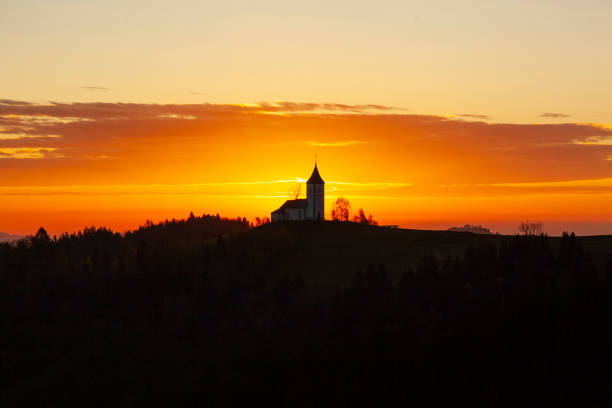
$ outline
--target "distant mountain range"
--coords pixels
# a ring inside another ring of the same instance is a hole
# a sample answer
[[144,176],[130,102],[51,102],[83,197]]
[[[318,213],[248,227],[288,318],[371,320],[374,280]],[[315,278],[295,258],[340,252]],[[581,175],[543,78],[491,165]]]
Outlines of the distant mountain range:
[[22,238],[23,238],[23,236],[15,235],[7,234],[9,233],[0,232],[0,242],[9,242],[18,240]]

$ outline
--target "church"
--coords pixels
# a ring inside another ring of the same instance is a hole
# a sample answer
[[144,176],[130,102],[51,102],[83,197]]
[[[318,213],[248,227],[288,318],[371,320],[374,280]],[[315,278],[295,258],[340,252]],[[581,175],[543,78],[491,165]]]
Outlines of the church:
[[290,220],[324,220],[324,182],[319,173],[316,162],[311,176],[307,181],[306,199],[287,200],[281,207],[271,213],[271,222]]

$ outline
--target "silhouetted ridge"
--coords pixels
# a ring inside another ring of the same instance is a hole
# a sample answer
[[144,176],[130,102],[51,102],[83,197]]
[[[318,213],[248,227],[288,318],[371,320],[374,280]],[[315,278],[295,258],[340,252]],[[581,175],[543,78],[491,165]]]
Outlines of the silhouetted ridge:
[[[199,217],[191,216],[186,220],[151,223],[123,236],[104,228],[92,228],[52,239],[43,229],[30,239],[0,246],[0,328],[3,332],[0,378],[1,406],[56,406],[70,404],[112,406],[169,403],[221,406],[256,404],[304,406],[334,405],[383,406],[481,405],[488,406],[574,406],[581,405],[606,406],[610,404],[608,371],[612,363],[612,250],[610,236],[595,240],[567,235],[554,239],[543,236],[505,237],[456,232],[400,230],[350,223],[324,222],[282,222],[249,229],[246,219],[231,220],[212,215]],[[593,261],[584,241],[599,249],[607,244],[601,265]]]

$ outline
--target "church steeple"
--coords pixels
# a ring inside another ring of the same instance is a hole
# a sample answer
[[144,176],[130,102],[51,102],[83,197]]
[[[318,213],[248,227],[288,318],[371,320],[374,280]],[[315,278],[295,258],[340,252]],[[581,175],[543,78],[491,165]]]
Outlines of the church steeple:
[[316,160],[315,162],[315,166],[311,176],[310,177],[307,181],[306,184],[325,184],[325,183],[321,177],[318,170]]
[[322,220],[325,218],[324,211],[324,185],[325,183],[319,173],[316,161],[315,162],[315,167],[310,177],[307,181],[307,196],[306,219],[318,220]]

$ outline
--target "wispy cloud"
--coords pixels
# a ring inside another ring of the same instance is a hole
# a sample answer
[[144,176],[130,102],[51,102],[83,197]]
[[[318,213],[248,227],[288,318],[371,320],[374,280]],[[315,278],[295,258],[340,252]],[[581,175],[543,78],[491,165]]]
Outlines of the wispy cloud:
[[612,146],[612,136],[591,136],[580,140],[575,140],[574,142],[575,144],[586,145],[595,145],[608,146]]
[[463,114],[457,114],[457,116],[474,119],[479,119],[484,120],[489,119],[491,118],[487,115],[477,114],[461,113]]
[[47,153],[53,152],[57,150],[56,148],[40,147],[22,147],[18,148],[0,148],[0,159],[42,159],[46,157]]
[[4,99],[0,99],[0,105],[17,106],[25,106],[32,105],[32,103],[23,101],[12,100]]
[[395,188],[400,187],[404,187],[413,186],[413,183],[397,182],[345,182],[333,181],[329,181],[325,184],[330,184],[346,186],[374,187]]
[[506,187],[538,188],[545,187],[612,187],[612,178],[602,178],[598,179],[590,179],[578,180],[558,181],[532,182],[510,183],[499,183],[489,184],[485,186]]
[[[303,183],[307,181],[300,178],[290,179],[251,181],[218,182],[175,184],[116,184],[94,185],[63,185],[9,186],[0,186],[0,196],[6,196],[27,195],[32,196],[39,195],[43,196],[58,195],[66,196],[71,195],[79,196],[94,195],[197,195],[219,196],[219,191],[223,191],[223,197],[235,197],[242,196],[246,191],[261,190],[258,196],[263,197],[287,197],[287,193],[283,191],[276,191],[277,185],[283,185],[297,183]],[[381,190],[412,186],[410,183],[380,182],[361,183],[357,182],[339,182],[331,181],[326,183],[326,191],[330,193],[337,191],[352,191],[357,192],[367,190]],[[241,187],[254,187],[248,190]],[[230,187],[221,189],[217,187]]]
[[188,115],[203,119],[212,117],[211,115],[255,113],[309,113],[313,114],[331,112],[352,114],[405,113],[408,109],[373,104],[359,105],[324,103],[274,102],[245,103],[237,104],[210,104],[206,103],[198,104],[167,105],[149,104],[109,103],[69,103],[51,102],[47,104],[31,104],[26,102],[9,100],[0,100],[0,115],[18,115],[25,117],[45,116],[63,118],[78,117],[82,119],[94,119],[141,118],[154,117],[166,114]]
[[29,115],[11,114],[0,114],[0,123],[18,125],[36,125],[43,124],[66,123],[81,121],[87,121],[92,119],[81,117],[57,116],[42,114]]
[[562,113],[546,112],[540,114],[540,117],[549,118],[566,118],[570,117],[570,115]]
[[80,88],[93,91],[105,90],[107,90],[110,88],[105,87],[95,86],[83,86]]
[[326,142],[311,141],[307,141],[301,142],[304,144],[311,147],[340,147],[353,146],[366,144],[369,142],[363,141],[350,140],[348,141]]
[[32,139],[47,139],[59,138],[62,136],[60,135],[48,134],[44,135],[38,134],[14,133],[0,133],[0,140],[9,140]]
[[246,104],[241,106],[249,106],[254,108],[258,108],[266,112],[282,112],[286,113],[315,112],[323,113],[328,112],[359,113],[392,112],[405,112],[409,109],[391,106],[371,104],[355,105],[332,103],[303,103],[295,102],[282,101],[278,102],[261,102],[253,104]]
[[[37,162],[2,160],[0,172],[12,180],[45,178],[51,170],[55,177],[72,182],[88,182],[88,178],[127,182],[176,177],[183,177],[190,181],[209,180],[214,174],[235,175],[238,168],[246,169],[272,162],[281,169],[291,165],[289,158],[301,154],[299,147],[324,149],[327,161],[352,161],[351,179],[368,181],[387,171],[394,179],[406,177],[416,184],[427,182],[432,184],[485,183],[599,177],[610,174],[612,126],[599,124],[508,124],[430,115],[409,114],[379,105],[354,105],[287,102],[248,104],[193,104],[171,105],[121,103],[58,103],[37,104],[5,100],[0,103],[0,148],[48,148],[54,151],[20,152],[20,156],[37,156]],[[274,175],[264,171],[272,166],[264,166],[257,173],[274,179]],[[112,160],[98,161],[95,167],[91,158],[110,156]],[[344,154],[342,147],[352,149],[355,159]],[[5,151],[3,157],[16,156],[17,150]],[[262,113],[287,113],[282,117]],[[200,172],[204,162],[209,171]],[[50,158],[48,168],[42,164]],[[162,172],[162,168],[178,170]]]
[[168,114],[158,115],[159,118],[180,119],[185,120],[192,120],[196,119],[196,116],[192,115],[169,114]]

